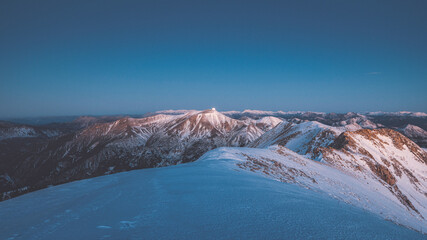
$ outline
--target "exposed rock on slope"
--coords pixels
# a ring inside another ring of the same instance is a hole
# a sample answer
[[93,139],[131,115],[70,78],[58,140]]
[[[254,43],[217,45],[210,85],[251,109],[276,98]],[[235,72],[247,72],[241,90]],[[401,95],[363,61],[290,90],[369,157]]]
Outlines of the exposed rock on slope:
[[381,183],[383,189],[387,189],[393,196],[392,199],[399,202],[415,215],[422,219],[427,218],[427,153],[416,144],[406,137],[396,131],[388,129],[364,129],[359,131],[342,133],[329,148],[322,149],[322,159],[341,170],[355,175],[361,178],[369,178],[377,181]]
[[[406,171],[413,171],[413,167],[404,169],[401,165],[415,159],[401,159],[397,160],[403,175],[394,177],[393,172],[383,165],[374,165],[374,172],[369,165],[360,166],[360,170],[351,169],[355,163],[348,167],[332,161],[324,163],[308,159],[284,147],[278,146],[273,146],[267,149],[241,149],[237,148],[222,150],[227,157],[241,159],[237,164],[238,167],[284,182],[297,185],[301,187],[326,193],[330,196],[345,202],[365,209],[392,221],[421,231],[425,231],[427,224],[425,217],[425,206],[427,206],[427,199],[424,195],[426,183],[426,179],[421,177],[417,172],[412,178]],[[419,180],[415,183],[410,183],[410,178]],[[422,167],[421,172],[425,171],[426,167]]]
[[[351,175],[358,179],[368,181],[363,184],[371,184],[382,195],[399,205],[412,216],[423,221],[427,216],[427,153],[415,143],[398,132],[390,129],[365,129],[343,132],[343,128],[330,127],[316,122],[308,122],[297,124],[288,123],[284,122],[262,136],[249,146],[254,147],[284,146],[301,155],[327,164],[343,173]],[[308,182],[315,183],[319,181],[312,176],[309,169],[299,168],[282,172],[281,179],[288,182],[297,183],[303,186],[314,187]],[[272,172],[272,168],[284,169],[272,160],[262,156],[245,166],[266,173]],[[296,182],[297,176],[304,177],[305,182]],[[306,161],[303,166],[309,165]],[[349,195],[348,190],[343,190]],[[286,152],[282,148],[281,153]],[[302,159],[297,161],[301,163]]]

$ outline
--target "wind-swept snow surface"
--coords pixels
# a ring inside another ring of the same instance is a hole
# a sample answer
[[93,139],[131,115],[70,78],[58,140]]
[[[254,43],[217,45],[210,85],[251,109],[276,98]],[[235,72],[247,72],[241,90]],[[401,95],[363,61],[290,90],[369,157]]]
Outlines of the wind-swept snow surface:
[[[242,239],[425,239],[425,235],[384,220],[380,217],[330,197],[325,194],[303,188],[297,185],[277,181],[270,176],[250,169],[251,156],[267,153],[282,157],[284,162],[286,157],[270,149],[221,148],[209,152],[196,162],[163,168],[138,170],[74,182],[34,192],[0,203],[0,239]],[[305,159],[296,154],[295,158]]]

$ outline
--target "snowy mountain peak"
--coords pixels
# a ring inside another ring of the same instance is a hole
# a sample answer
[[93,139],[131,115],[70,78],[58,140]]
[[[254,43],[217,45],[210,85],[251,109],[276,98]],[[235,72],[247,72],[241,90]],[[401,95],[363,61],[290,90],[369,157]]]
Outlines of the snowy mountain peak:
[[194,136],[192,135],[202,136],[204,135],[209,136],[216,135],[220,133],[223,134],[229,132],[239,125],[244,124],[239,121],[228,117],[221,113],[215,110],[210,109],[199,112],[191,113],[187,114],[178,119],[175,123],[166,130],[171,133],[176,133],[182,136]]

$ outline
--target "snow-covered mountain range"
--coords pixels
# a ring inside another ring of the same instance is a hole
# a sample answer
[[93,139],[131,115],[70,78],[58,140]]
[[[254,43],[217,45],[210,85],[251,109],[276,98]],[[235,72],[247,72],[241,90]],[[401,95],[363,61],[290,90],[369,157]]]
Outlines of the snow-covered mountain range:
[[254,110],[219,112],[215,110],[198,111],[194,110],[168,110],[149,114],[141,118],[115,116],[109,117],[79,117],[70,122],[34,126],[2,122],[0,126],[0,189],[3,199],[48,186],[79,179],[135,169],[165,166],[194,161],[206,152],[217,147],[238,147],[247,146],[260,148],[275,144],[279,144],[310,158],[319,156],[320,147],[327,147],[341,132],[389,127],[398,130],[425,148],[427,143],[427,133],[422,127],[427,125],[427,119],[420,114],[408,118],[409,113],[395,114],[390,118],[372,118],[371,115],[378,116],[382,113],[367,115],[356,113],[337,114],[333,113],[303,112],[298,111],[288,112],[258,111]]
[[[76,180],[143,168],[155,168],[191,162],[207,162],[198,158],[215,160],[234,159],[227,166],[238,171],[247,171],[260,176],[311,190],[365,210],[388,220],[424,233],[427,228],[427,153],[420,146],[425,147],[427,136],[425,129],[427,118],[420,114],[367,114],[355,113],[337,114],[333,113],[246,111],[219,112],[214,109],[200,111],[191,110],[165,111],[149,114],[142,118],[120,117],[109,118],[83,117],[67,123],[38,126],[10,124],[2,124],[0,146],[0,189],[3,200],[31,191]],[[201,166],[192,163],[187,166]],[[48,135],[48,130],[56,133]]]
[[[74,122],[82,126],[80,130],[56,137],[36,148],[23,152],[22,143],[22,138],[0,143],[0,148],[3,146],[0,177],[0,188],[3,193],[3,200],[23,191],[42,188],[49,185],[67,182],[74,180],[134,169],[166,166],[195,160],[208,151],[215,148],[225,146],[246,146],[282,121],[275,117],[265,117],[258,119],[243,119],[239,120],[228,117],[214,110],[206,110],[204,111],[190,111],[183,114],[160,114],[138,119],[126,117],[112,122],[89,124],[83,119],[94,123],[93,119],[83,118]],[[15,148],[18,152],[5,149]]]

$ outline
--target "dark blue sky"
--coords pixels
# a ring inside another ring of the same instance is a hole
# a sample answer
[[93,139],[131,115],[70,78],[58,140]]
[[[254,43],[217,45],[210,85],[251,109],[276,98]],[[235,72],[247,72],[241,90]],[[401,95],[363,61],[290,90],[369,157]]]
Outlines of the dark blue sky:
[[13,117],[90,114],[131,114],[164,109],[204,109],[214,106],[220,110],[262,109],[267,110],[302,110],[336,112],[359,111],[427,111],[427,1],[235,1],[87,1],[22,1],[2,0],[0,11],[0,117]]

